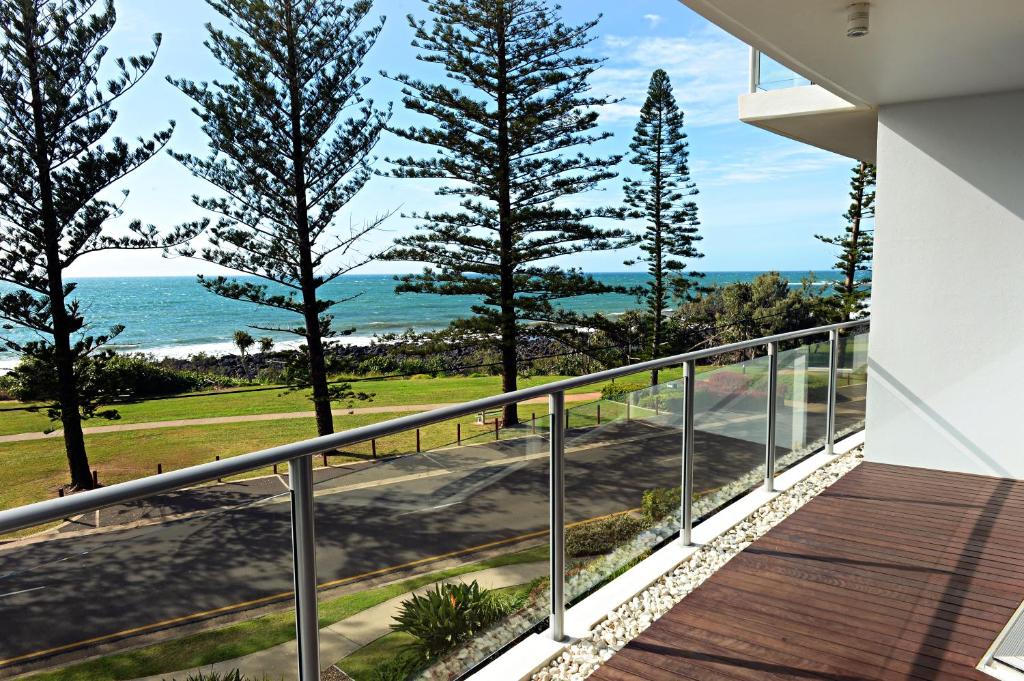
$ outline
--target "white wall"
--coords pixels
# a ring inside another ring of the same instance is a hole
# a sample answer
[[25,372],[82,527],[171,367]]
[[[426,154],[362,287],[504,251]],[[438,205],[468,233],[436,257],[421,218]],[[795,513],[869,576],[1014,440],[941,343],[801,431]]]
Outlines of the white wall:
[[877,210],[866,446],[869,460],[1024,479],[1024,91],[1002,94],[937,100],[884,107],[879,111]]

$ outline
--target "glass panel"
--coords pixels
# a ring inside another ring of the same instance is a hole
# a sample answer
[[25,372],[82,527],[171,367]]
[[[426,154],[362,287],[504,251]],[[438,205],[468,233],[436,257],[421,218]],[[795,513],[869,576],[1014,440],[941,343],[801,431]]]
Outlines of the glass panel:
[[765,356],[699,372],[695,388],[694,420],[695,440],[694,469],[694,520],[705,518],[733,499],[761,483],[764,476],[767,410],[768,360]]
[[289,495],[281,479],[268,477],[205,485],[95,512],[46,533],[7,544],[0,553],[0,617],[5,624],[0,637],[0,676],[28,669],[62,669],[53,678],[104,678],[114,669],[121,679],[158,675],[182,679],[198,665],[226,671],[239,666],[252,678],[279,678],[296,667],[295,654],[286,650],[270,657],[233,660],[242,655],[293,641],[294,623]]
[[776,407],[776,474],[784,471],[824,446],[826,437],[827,388],[828,377],[828,342],[803,345],[779,353],[779,394]]
[[811,81],[803,77],[762,53],[759,53],[759,80],[757,85],[759,90],[771,90],[810,85]]
[[[660,372],[661,384],[570,407],[566,440],[566,599],[571,602],[581,598],[643,558],[658,544],[679,530],[679,492],[681,477],[681,411],[683,387],[679,368]],[[622,387],[635,387],[635,382]]]
[[[519,406],[520,424],[493,423],[499,413],[445,422],[420,429],[421,453],[415,453],[415,431],[379,440],[378,458],[340,465],[316,485],[316,510],[322,666],[335,664],[355,678],[401,678],[398,670],[413,671],[442,664],[454,679],[544,620],[549,615],[548,584],[548,455],[546,402]],[[407,455],[382,458],[386,452],[404,451]],[[352,448],[365,457],[365,447]]]
[[836,441],[849,434],[861,430],[864,426],[866,404],[868,332],[840,336],[839,359],[837,382]]

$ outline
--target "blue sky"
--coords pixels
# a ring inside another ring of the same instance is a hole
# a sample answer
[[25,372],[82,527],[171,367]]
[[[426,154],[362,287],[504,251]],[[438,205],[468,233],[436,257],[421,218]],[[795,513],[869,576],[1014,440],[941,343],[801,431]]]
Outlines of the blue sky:
[[[563,18],[574,24],[603,11],[590,52],[608,59],[592,80],[594,92],[625,98],[602,113],[601,127],[615,136],[588,150],[593,154],[625,153],[652,70],[662,67],[670,74],[678,101],[685,111],[690,144],[691,173],[698,186],[705,257],[698,267],[704,270],[826,270],[835,259],[829,248],[813,239],[814,233],[838,233],[842,228],[841,214],[846,209],[848,173],[853,161],[748,126],[736,121],[736,97],[747,88],[747,47],[674,0],[574,0],[563,4]],[[152,73],[120,102],[116,133],[129,139],[151,132],[172,119],[179,124],[171,145],[175,150],[205,153],[205,139],[186,99],[163,79],[167,74],[199,80],[223,77],[203,45],[206,21],[223,22],[202,0],[148,1],[116,0],[120,22],[107,43],[112,57],[145,51],[154,32],[163,32],[164,43]],[[188,199],[193,194],[214,191],[193,178],[172,159],[163,154],[129,177],[123,186],[132,189],[123,220],[137,218],[164,228],[203,215]],[[422,0],[376,0],[373,14],[387,16],[386,25],[364,71],[375,79],[366,93],[380,103],[399,99],[398,85],[377,76],[380,69],[434,79],[441,75],[437,67],[416,61],[404,15],[427,16]],[[437,210],[449,201],[433,196],[429,182],[376,177],[340,217],[339,224],[358,223],[386,209]],[[79,260],[71,276],[184,275],[219,271],[215,266],[193,260],[164,258],[156,253],[101,253]],[[587,255],[586,262],[561,261],[591,271],[620,271],[630,252]],[[395,215],[364,249],[380,247],[413,228],[413,222]],[[420,154],[430,150],[389,136],[377,149],[378,156]],[[582,198],[580,203],[615,204],[621,200],[621,180],[613,180],[600,191]],[[363,273],[407,272],[421,269],[417,264],[386,262],[367,265]],[[396,100],[394,123],[412,121]],[[631,173],[630,165],[622,163],[620,173]]]

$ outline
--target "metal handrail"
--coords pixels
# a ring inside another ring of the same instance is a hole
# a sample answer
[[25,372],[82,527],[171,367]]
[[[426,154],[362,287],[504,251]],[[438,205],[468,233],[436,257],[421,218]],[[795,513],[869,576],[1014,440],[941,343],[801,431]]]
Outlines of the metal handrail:
[[[831,454],[834,441],[836,379],[839,330],[871,324],[867,318],[713,347],[597,372],[390,420],[324,436],[84,492],[0,512],[0,535],[117,504],[133,501],[288,461],[291,502],[292,547],[299,679],[305,681],[320,679],[312,456],[338,448],[422,427],[427,425],[545,396],[549,399],[550,509],[549,513],[551,590],[550,635],[557,640],[564,638],[565,594],[565,567],[564,391],[647,371],[681,365],[685,367],[681,486],[681,542],[691,543],[694,440],[693,413],[697,361],[718,355],[765,346],[769,347],[772,386],[776,383],[778,345],[783,342],[827,333],[829,337],[829,375],[826,453]],[[775,402],[773,389],[768,400],[765,488],[771,492],[774,481]]]
[[590,384],[709,358],[715,356],[830,332],[870,324],[870,318],[857,320],[749,340],[643,362],[527,388],[364,426],[329,435],[314,438],[113,485],[60,498],[43,501],[0,512],[0,535],[76,515],[172,491],[306,456],[313,455],[491,409],[585,386]]

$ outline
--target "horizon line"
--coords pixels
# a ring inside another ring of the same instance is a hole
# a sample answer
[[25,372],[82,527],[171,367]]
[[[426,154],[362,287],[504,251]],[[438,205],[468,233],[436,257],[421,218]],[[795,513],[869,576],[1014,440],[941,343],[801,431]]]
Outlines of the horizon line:
[[[231,278],[263,278],[256,275],[205,273],[196,273],[192,274],[138,274],[65,276],[67,280],[91,279],[178,278],[193,278],[201,275],[206,276],[223,276]],[[703,274],[742,273],[765,273],[769,272],[794,273],[837,272],[841,271],[830,267],[812,268],[783,269],[779,268],[757,269],[735,269],[705,270]],[[346,278],[400,276],[420,273],[418,272],[391,272],[385,273],[375,272],[360,274],[345,274],[338,278]],[[586,274],[646,274],[646,270],[581,270]]]

